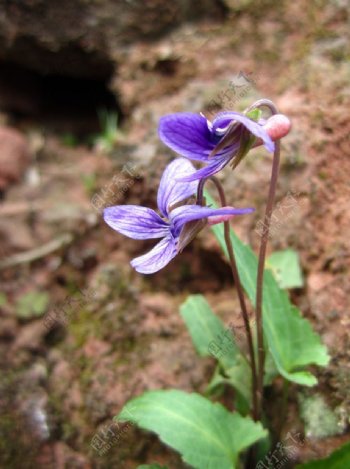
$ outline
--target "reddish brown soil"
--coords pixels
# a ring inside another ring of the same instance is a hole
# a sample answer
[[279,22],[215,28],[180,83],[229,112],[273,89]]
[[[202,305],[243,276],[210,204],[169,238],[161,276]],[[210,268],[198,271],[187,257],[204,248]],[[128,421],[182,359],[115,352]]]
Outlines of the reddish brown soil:
[[[150,244],[129,240],[108,229],[90,199],[111,187],[112,176],[120,176],[124,163],[135,163],[142,177],[124,182],[129,189],[120,197],[111,196],[105,204],[132,203],[154,206],[159,175],[172,155],[156,138],[158,117],[171,111],[207,112],[212,100],[227,90],[230,80],[241,71],[252,75],[256,86],[243,96],[229,96],[223,106],[241,110],[258,97],[270,97],[293,122],[293,132],[283,141],[278,200],[282,200],[290,190],[299,193],[297,210],[283,222],[271,239],[270,250],[292,247],[300,253],[306,287],[290,294],[328,346],[333,360],[326,370],[315,370],[320,384],[310,392],[320,392],[332,408],[342,406],[349,416],[350,241],[350,217],[348,207],[350,192],[349,116],[348,13],[339,2],[322,2],[322,8],[306,0],[291,2],[261,2],[262,8],[249,7],[229,14],[225,22],[183,26],[156,42],[139,43],[131,49],[113,86],[118,91],[126,118],[111,157],[86,146],[67,147],[61,136],[34,122],[18,123],[22,131],[29,136],[33,157],[30,167],[30,177],[7,188],[0,206],[1,260],[32,250],[69,233],[69,240],[50,254],[41,256],[29,263],[22,259],[17,265],[0,269],[1,287],[8,300],[0,309],[0,360],[3,372],[0,384],[0,428],[1,468],[133,468],[142,463],[157,461],[171,468],[184,468],[178,456],[158,443],[157,438],[128,427],[122,439],[101,458],[90,445],[91,439],[102,428],[108,426],[127,400],[145,390],[172,387],[203,392],[213,370],[213,361],[200,359],[194,351],[177,309],[188,293],[204,292],[217,313],[226,321],[238,316],[237,302],[231,287],[230,272],[209,230],[202,233],[173,263],[156,275],[143,277],[131,270],[129,259],[145,251]],[[235,227],[242,238],[257,248],[259,239],[254,228],[263,214],[271,161],[262,150],[257,150],[232,174],[227,170],[222,178],[230,201],[237,206],[256,206],[256,215],[238,220]],[[36,290],[50,293],[48,311],[67,304],[67,298],[75,298],[67,325],[46,330],[43,318],[22,321],[16,317],[16,302],[24,293]],[[343,435],[319,440],[309,439],[300,451],[299,461],[325,456],[349,438],[347,426]],[[292,386],[284,431],[302,427],[297,408],[298,386]],[[278,381],[269,396],[279,395]]]

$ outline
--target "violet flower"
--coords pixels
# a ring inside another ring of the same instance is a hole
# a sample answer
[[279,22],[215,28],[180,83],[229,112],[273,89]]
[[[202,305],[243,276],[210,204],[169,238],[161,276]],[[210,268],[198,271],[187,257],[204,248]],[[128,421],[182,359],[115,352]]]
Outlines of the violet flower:
[[139,273],[150,274],[158,271],[168,264],[193,238],[203,227],[206,221],[210,224],[224,221],[236,215],[253,212],[253,208],[239,209],[228,207],[214,209],[194,204],[186,204],[197,191],[198,181],[184,182],[177,182],[177,178],[190,176],[195,170],[192,164],[184,158],[178,158],[169,164],[163,173],[158,190],[157,203],[160,214],[150,208],[132,205],[113,206],[104,209],[104,219],[107,224],[120,233],[133,239],[145,240],[146,239],[161,238],[157,245],[146,254],[132,260],[131,264]]
[[233,159],[241,160],[242,152],[251,148],[251,136],[257,137],[259,144],[261,141],[269,152],[274,152],[274,143],[264,126],[268,121],[259,118],[258,123],[246,115],[231,111],[219,112],[211,123],[204,115],[191,113],[178,113],[166,115],[160,119],[159,128],[159,137],[166,145],[179,154],[187,158],[201,162],[207,165],[184,179],[190,181],[209,177],[221,170]]

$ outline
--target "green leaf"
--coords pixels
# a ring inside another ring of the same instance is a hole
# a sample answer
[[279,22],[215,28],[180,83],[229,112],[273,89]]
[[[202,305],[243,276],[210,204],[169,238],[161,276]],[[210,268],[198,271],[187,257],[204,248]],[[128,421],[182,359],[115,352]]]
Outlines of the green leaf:
[[142,465],[138,466],[138,468],[136,469],[169,469],[165,466],[161,466],[157,464],[145,464],[147,465]]
[[245,418],[236,413],[232,414],[219,403],[214,403],[200,395],[195,393],[190,394],[179,390],[161,390],[148,392],[134,399],[127,404],[119,415],[118,420],[133,422],[142,428],[157,433],[161,440],[179,452],[185,462],[198,469],[232,469],[236,468],[239,453],[260,439],[266,436],[267,432],[263,429],[260,423],[255,423],[249,418]]
[[343,469],[350,468],[350,443],[347,443],[335,451],[328,457],[324,459],[313,461],[303,464],[296,466],[296,469]]
[[265,362],[265,363],[264,386],[268,386],[272,384],[274,380],[279,374],[279,373],[277,369],[273,358],[269,350],[267,350]]
[[97,180],[96,175],[95,173],[91,173],[89,174],[83,174],[80,176],[85,190],[88,195],[91,196],[96,192],[97,186]]
[[[319,336],[313,331],[310,323],[302,317],[300,311],[290,303],[287,293],[280,289],[270,270],[265,270],[263,300],[263,318],[264,330],[268,348],[272,355],[277,368],[280,374],[289,380],[307,386],[311,386],[317,383],[316,379],[310,372],[302,369],[307,366],[313,364],[325,366],[329,363],[329,357],[326,347],[322,344]],[[231,238],[234,248],[237,265],[242,284],[251,302],[255,307],[257,267],[258,263],[257,258],[249,246],[243,243],[231,229]],[[227,252],[224,239],[224,228],[221,224],[212,226],[213,231],[227,257]],[[208,204],[215,206],[213,198],[207,192],[205,196]]]
[[[256,142],[257,138],[247,130],[241,134],[239,148],[237,153],[232,163],[232,169],[236,168],[238,165],[249,152]],[[262,111],[256,107],[245,115],[254,121],[258,121],[262,115]]]
[[62,139],[62,143],[66,146],[72,148],[76,147],[79,143],[78,139],[73,133],[67,132],[68,133],[64,133],[61,138]]
[[251,370],[245,358],[241,355],[234,366],[224,371],[218,367],[206,389],[206,392],[210,395],[214,395],[224,385],[231,385],[237,392],[235,399],[235,409],[239,411],[241,415],[246,415],[248,414],[252,404],[252,387]]
[[248,404],[251,402],[251,373],[249,364],[243,356],[235,343],[231,332],[213,312],[210,306],[204,297],[199,295],[190,295],[180,308],[180,313],[186,324],[197,352],[203,357],[212,356],[217,359],[227,375],[227,379],[223,376],[220,384],[226,383],[232,385],[244,397]]
[[[180,307],[180,313],[189,331],[195,347],[199,355],[203,357],[210,356],[215,356],[224,368],[229,368],[236,360],[237,356],[240,352],[233,339],[231,332],[213,312],[210,306],[203,295],[198,294],[196,295],[190,295]],[[223,347],[230,345],[224,350],[228,353],[223,354],[219,352],[220,345],[221,341]]]
[[254,109],[246,113],[246,116],[253,120],[257,122],[262,116],[263,113],[262,113],[261,109],[257,108]]
[[242,355],[239,355],[234,365],[224,371],[228,378],[229,382],[240,394],[244,398],[246,405],[244,405],[245,409],[247,404],[250,408],[252,401],[252,372],[250,366],[246,360]]
[[7,303],[7,297],[5,293],[1,292],[0,293],[0,307],[6,305]]
[[47,309],[49,302],[49,295],[45,292],[31,291],[21,296],[18,300],[16,304],[16,313],[19,318],[24,319],[29,319],[42,316]]
[[297,252],[291,249],[285,249],[287,250],[279,251],[275,252],[268,257],[266,263],[266,267],[271,269],[277,281],[279,286],[284,289],[295,288],[299,288],[303,286],[303,280],[300,265],[299,257]]

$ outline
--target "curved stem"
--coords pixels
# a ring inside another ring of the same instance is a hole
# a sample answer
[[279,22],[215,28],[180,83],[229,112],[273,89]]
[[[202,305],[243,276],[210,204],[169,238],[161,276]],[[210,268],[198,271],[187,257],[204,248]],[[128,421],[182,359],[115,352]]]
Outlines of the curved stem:
[[[256,321],[257,333],[258,355],[258,415],[259,419],[262,410],[263,400],[263,381],[264,375],[265,353],[263,327],[262,309],[263,293],[263,282],[265,261],[267,245],[276,189],[280,162],[280,142],[276,140],[275,146],[269,190],[263,226],[264,228],[259,253],[256,295]],[[245,112],[248,112],[256,108],[267,107],[273,115],[278,113],[277,107],[271,100],[265,99],[260,99],[251,105]]]
[[202,206],[204,201],[203,198],[203,194],[204,186],[208,179],[206,178],[202,179],[199,182],[197,190],[197,200],[196,202],[197,204]]
[[277,114],[278,112],[277,108],[274,103],[270,100],[266,99],[260,99],[254,103],[245,110],[245,114],[246,113],[254,109],[261,107],[266,107],[270,109],[271,114]]
[[258,406],[258,418],[262,410],[263,390],[264,366],[265,358],[264,338],[263,333],[262,303],[263,299],[263,282],[266,251],[273,208],[278,177],[280,160],[280,142],[276,140],[275,145],[269,191],[263,226],[264,227],[260,246],[259,255],[257,277],[256,302],[256,316],[257,332],[258,354],[258,367],[259,371],[258,378],[258,395],[259,399]]
[[[230,263],[232,274],[237,291],[244,323],[247,338],[250,362],[252,373],[252,390],[253,412],[253,416],[254,420],[257,420],[258,414],[258,398],[257,394],[258,388],[256,361],[255,356],[251,329],[249,321],[249,317],[247,309],[244,295],[235,258],[234,251],[230,235],[230,226],[227,220],[224,224],[224,235]],[[210,177],[210,179],[215,185],[219,194],[221,204],[223,207],[227,205],[224,191],[219,181],[214,177]],[[197,197],[197,203],[202,205],[203,201],[203,191],[204,185],[207,179],[204,179],[199,182]]]

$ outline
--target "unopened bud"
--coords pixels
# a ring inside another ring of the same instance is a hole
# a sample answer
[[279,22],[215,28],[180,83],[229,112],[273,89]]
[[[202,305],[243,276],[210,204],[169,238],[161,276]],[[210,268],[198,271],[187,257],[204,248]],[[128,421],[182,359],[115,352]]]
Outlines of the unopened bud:
[[282,114],[275,114],[269,118],[264,126],[264,130],[265,129],[272,140],[275,141],[280,139],[287,135],[291,129],[291,122],[288,117]]

